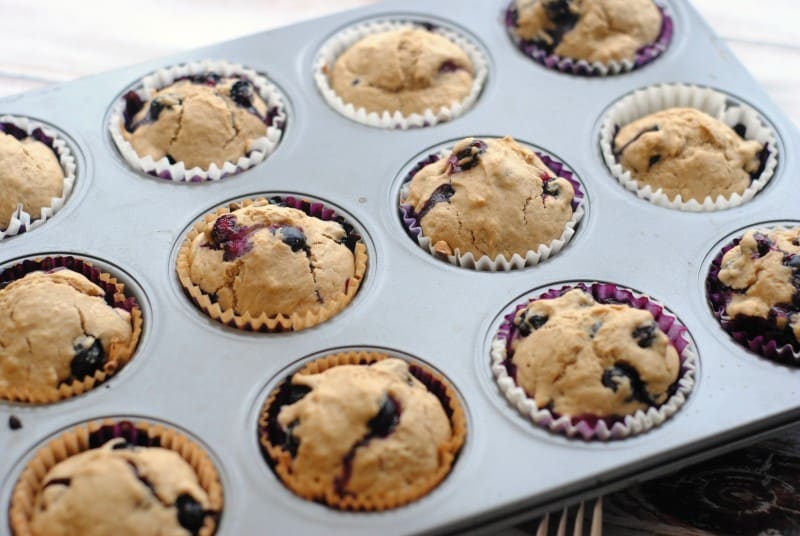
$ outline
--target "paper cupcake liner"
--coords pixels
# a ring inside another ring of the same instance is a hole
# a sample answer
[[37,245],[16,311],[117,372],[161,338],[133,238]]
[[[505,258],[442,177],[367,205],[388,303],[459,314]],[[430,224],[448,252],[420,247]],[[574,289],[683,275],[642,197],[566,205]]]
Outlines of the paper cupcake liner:
[[198,478],[200,485],[208,495],[213,515],[207,515],[204,526],[199,531],[199,536],[210,536],[215,533],[223,504],[223,492],[218,472],[207,453],[191,440],[182,434],[157,423],[120,421],[108,419],[79,425],[63,433],[40,448],[21,473],[13,491],[9,508],[9,522],[13,536],[33,536],[30,524],[35,506],[36,497],[42,488],[45,476],[54,466],[72,456],[101,446],[111,439],[123,438],[130,444],[145,447],[160,447],[176,452],[191,466]]
[[[634,192],[641,198],[660,206],[685,211],[709,211],[722,210],[738,206],[750,200],[765,187],[774,174],[778,161],[778,146],[775,132],[756,110],[726,94],[710,88],[680,84],[663,84],[638,90],[624,97],[611,107],[603,118],[600,133],[600,147],[603,158],[612,175],[627,189]],[[694,199],[684,201],[680,195],[671,199],[660,189],[653,191],[649,185],[641,186],[616,159],[613,152],[613,142],[619,128],[649,114],[673,107],[684,107],[697,109],[721,121],[738,132],[747,140],[755,140],[763,144],[760,169],[753,176],[750,186],[741,194],[735,193],[727,198],[721,195],[713,199],[708,195],[701,203]]]
[[722,283],[718,277],[721,267],[723,255],[740,243],[742,234],[749,230],[767,229],[772,230],[785,230],[789,227],[778,225],[756,227],[743,231],[740,235],[722,248],[712,261],[709,270],[705,285],[707,299],[713,315],[727,333],[738,343],[756,354],[771,360],[789,365],[800,366],[800,342],[779,328],[770,319],[729,317],[726,312],[727,305],[735,291]]
[[28,259],[0,271],[0,289],[13,281],[20,279],[29,273],[39,271],[51,271],[66,269],[79,273],[104,290],[106,303],[112,307],[121,308],[131,313],[132,335],[131,340],[128,344],[112,343],[107,356],[107,361],[103,368],[79,381],[75,380],[45,389],[23,386],[0,387],[0,400],[37,404],[51,403],[82,394],[103,383],[124,367],[132,359],[141,336],[143,323],[142,312],[135,297],[126,294],[125,285],[111,275],[94,267],[90,262],[70,256],[56,256],[36,259]]
[[[649,298],[613,284],[596,282],[571,284],[556,288],[548,289],[536,297],[515,306],[512,312],[506,315],[496,334],[491,346],[491,367],[501,391],[509,402],[522,414],[538,425],[551,431],[571,437],[581,437],[585,440],[597,439],[602,440],[622,439],[645,432],[661,424],[681,408],[694,386],[697,363],[697,354],[686,327],[661,305]],[[534,399],[528,396],[509,373],[508,367],[510,344],[517,334],[513,319],[517,312],[533,301],[557,298],[576,287],[592,295],[598,303],[618,303],[649,311],[662,331],[667,335],[671,343],[679,353],[680,369],[678,378],[670,389],[670,395],[665,403],[624,416],[604,417],[573,416],[559,415],[545,408],[539,408]]]
[[[205,60],[160,69],[144,77],[136,88],[128,92],[113,105],[108,125],[111,136],[118,150],[126,162],[134,169],[162,179],[178,182],[192,182],[215,181],[251,168],[260,163],[274,152],[281,140],[286,124],[287,119],[285,102],[280,90],[263,75],[241,65],[220,61]],[[237,76],[252,82],[267,106],[269,122],[265,136],[253,140],[250,144],[248,153],[241,157],[236,161],[226,161],[220,168],[214,162],[206,169],[195,167],[188,169],[182,161],[171,163],[166,156],[156,161],[150,156],[140,157],[129,142],[123,137],[121,129],[129,114],[127,107],[129,98],[137,97],[141,102],[146,102],[155,91],[168,86],[180,79],[206,73],[213,73],[225,77]]]
[[274,389],[262,407],[258,425],[259,441],[265,461],[291,491],[304,499],[322,502],[332,508],[355,511],[381,511],[398,507],[422,498],[440,484],[449,473],[464,443],[466,436],[466,416],[455,390],[443,376],[425,366],[411,362],[409,369],[411,374],[422,383],[438,398],[451,422],[452,437],[439,448],[441,462],[440,467],[408,492],[397,492],[383,495],[340,495],[321,484],[313,488],[304,486],[293,478],[291,455],[270,438],[282,432],[276,420],[280,409],[288,402],[287,395],[291,377],[298,373],[316,374],[340,365],[368,365],[393,356],[374,352],[360,351],[333,354],[311,361],[297,371],[291,374]]
[[76,160],[68,144],[58,132],[26,117],[3,115],[0,119],[0,132],[4,132],[20,140],[31,137],[50,147],[56,155],[63,171],[64,177],[62,195],[51,199],[50,206],[42,208],[39,214],[30,214],[21,203],[12,215],[4,230],[0,229],[0,242],[5,238],[17,235],[36,228],[43,224],[62,208],[72,191],[76,178]]
[[[326,102],[336,111],[349,119],[369,126],[390,129],[405,129],[431,126],[454,119],[469,110],[476,102],[482,90],[488,75],[488,60],[477,44],[459,32],[427,22],[412,21],[400,17],[396,19],[373,20],[350,26],[334,35],[323,44],[313,63],[313,75],[318,89]],[[340,55],[358,41],[369,35],[407,28],[423,28],[445,37],[460,47],[469,57],[473,65],[474,76],[471,91],[465,99],[448,107],[442,107],[438,110],[426,109],[422,114],[416,113],[405,116],[400,111],[368,112],[364,107],[356,108],[352,103],[345,103],[341,97],[336,94],[330,85],[327,75]]]
[[[230,203],[205,216],[191,228],[179,250],[177,260],[177,273],[182,286],[189,297],[203,312],[213,319],[228,326],[243,330],[267,332],[297,331],[317,325],[331,318],[343,310],[354,298],[366,273],[368,259],[366,247],[358,233],[346,219],[320,202],[313,202],[289,196],[273,196],[268,199],[262,197]],[[189,255],[192,241],[223,215],[248,206],[262,206],[268,204],[276,204],[300,210],[308,215],[327,221],[336,221],[342,224],[348,234],[346,242],[352,243],[355,266],[355,274],[347,281],[345,293],[313,310],[304,313],[282,314],[270,316],[265,313],[253,316],[249,313],[239,314],[232,309],[222,309],[218,303],[191,280]]]
[[415,216],[413,206],[404,203],[410,182],[421,169],[430,164],[448,156],[449,150],[443,148],[440,152],[432,154],[420,161],[411,169],[403,180],[400,192],[400,216],[404,227],[411,238],[423,249],[435,257],[443,259],[456,266],[482,271],[508,271],[533,266],[548,259],[553,255],[561,251],[575,234],[577,226],[585,212],[583,205],[585,198],[581,184],[575,177],[572,171],[562,162],[546,154],[536,151],[534,152],[555,175],[568,181],[573,186],[574,196],[572,203],[573,215],[567,223],[561,236],[547,244],[540,244],[536,251],[530,250],[523,255],[514,254],[510,259],[501,254],[493,259],[486,255],[476,259],[472,252],[462,254],[457,247],[453,255],[445,255],[435,251],[433,241],[423,234],[421,225]]
[[584,76],[596,76],[601,77],[626,73],[644,66],[656,59],[668,48],[674,33],[674,22],[664,6],[657,5],[662,17],[662,25],[660,33],[655,41],[637,50],[633,60],[610,61],[606,63],[590,61],[560,56],[554,53],[549,53],[538,45],[534,40],[522,39],[516,34],[517,10],[513,0],[507,8],[505,14],[505,23],[509,36],[520,51],[524,54],[547,68],[569,74]]

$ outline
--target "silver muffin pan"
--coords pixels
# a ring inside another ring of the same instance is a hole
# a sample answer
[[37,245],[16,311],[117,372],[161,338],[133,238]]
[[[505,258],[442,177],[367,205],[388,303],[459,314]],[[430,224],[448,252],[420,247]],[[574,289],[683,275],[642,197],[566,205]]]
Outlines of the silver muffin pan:
[[[114,274],[137,282],[145,316],[143,339],[132,362],[103,386],[81,396],[42,407],[0,402],[0,533],[8,530],[7,506],[13,486],[26,460],[49,438],[73,424],[104,417],[142,418],[174,425],[204,446],[217,464],[224,485],[225,503],[218,534],[396,534],[476,531],[512,523],[558,505],[603,493],[713,455],[793,422],[800,417],[799,370],[769,362],[736,345],[714,320],[705,301],[703,283],[709,262],[720,242],[743,228],[766,222],[796,220],[800,191],[793,183],[800,134],[687,3],[674,0],[667,3],[676,25],[673,41],[661,58],[631,73],[603,78],[579,78],[546,69],[519,53],[503,27],[504,2],[394,1],[259,34],[38,91],[0,100],[1,113],[30,116],[60,128],[73,144],[78,162],[77,186],[63,209],[39,229],[0,242],[0,267],[23,257],[61,253],[101,260]],[[429,495],[405,507],[381,513],[342,513],[296,497],[279,482],[262,460],[256,436],[258,410],[270,388],[311,355],[351,347],[380,348],[414,357],[442,372],[459,391],[467,411],[468,439],[449,477]],[[569,439],[533,425],[508,404],[494,383],[489,363],[489,346],[498,314],[536,289],[574,280],[606,281],[637,290],[666,305],[688,328],[700,354],[697,384],[685,406],[663,425],[637,437],[604,443]],[[364,284],[354,302],[335,318],[303,332],[273,334],[239,332],[209,319],[185,298],[175,275],[174,256],[188,226],[208,210],[230,200],[272,193],[290,193],[324,200],[353,218],[366,234],[371,263]],[[573,168],[586,190],[587,211],[570,243],[558,254],[536,266],[510,272],[486,273],[452,266],[427,254],[404,233],[396,206],[400,176],[416,155],[443,142],[472,135],[514,136],[540,147]],[[636,197],[615,181],[601,160],[597,139],[602,112],[618,98],[638,88],[662,82],[692,83],[721,89],[752,105],[777,128],[781,160],[773,180],[749,203],[723,212],[688,213],[658,207]],[[163,65],[219,57],[263,71],[289,98],[288,126],[281,144],[265,162],[243,173],[210,183],[178,184],[133,172],[116,153],[106,128],[110,106],[131,83]],[[328,36],[350,23],[386,14],[419,17],[465,31],[487,50],[491,67],[487,83],[475,107],[456,120],[433,127],[402,131],[371,128],[339,116],[318,94],[310,71],[315,53]],[[22,429],[13,432],[5,425],[12,414],[22,421]]]

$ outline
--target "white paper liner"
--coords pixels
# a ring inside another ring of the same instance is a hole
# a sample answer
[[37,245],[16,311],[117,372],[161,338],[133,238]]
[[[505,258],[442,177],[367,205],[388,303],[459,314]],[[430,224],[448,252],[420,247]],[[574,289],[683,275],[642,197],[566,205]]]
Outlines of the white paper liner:
[[[662,316],[667,316],[675,321],[669,331],[684,329],[677,337],[687,344],[679,354],[682,358],[680,375],[677,381],[677,390],[666,402],[657,408],[652,406],[646,410],[637,410],[633,415],[627,415],[609,426],[603,418],[598,417],[596,423],[590,424],[583,420],[573,423],[569,415],[558,417],[546,408],[539,408],[534,399],[529,397],[508,373],[504,362],[506,358],[506,338],[495,335],[491,345],[491,368],[500,389],[505,397],[523,416],[527,417],[535,424],[556,433],[563,434],[569,437],[580,437],[585,440],[598,439],[603,441],[621,439],[645,432],[661,424],[678,411],[683,405],[694,387],[697,364],[697,353],[693,342],[684,324],[661,304],[649,297],[626,288],[614,286],[620,290],[629,292],[638,299],[643,298],[663,309]],[[554,289],[545,289],[537,295],[540,296]],[[595,283],[584,283],[588,288]],[[673,335],[668,333],[670,340],[674,341]]]
[[488,74],[488,60],[478,46],[465,36],[453,30],[439,26],[430,30],[448,39],[460,47],[469,57],[473,65],[474,76],[471,91],[465,99],[448,107],[441,107],[438,111],[428,108],[421,114],[415,113],[405,117],[400,111],[368,112],[363,107],[356,109],[353,104],[344,102],[331,87],[325,70],[332,69],[336,59],[353,44],[369,35],[401,29],[422,27],[421,23],[400,18],[387,20],[374,20],[350,26],[334,35],[323,44],[313,63],[313,75],[318,88],[326,102],[339,113],[352,120],[369,126],[390,129],[405,129],[430,126],[456,118],[472,107],[480,95]]
[[512,0],[506,10],[506,26],[508,34],[516,46],[526,55],[548,68],[570,74],[602,77],[626,73],[644,66],[653,61],[664,53],[668,47],[674,34],[674,25],[673,18],[665,5],[654,2],[662,16],[662,29],[654,42],[646,45],[637,50],[633,59],[611,60],[607,63],[596,61],[590,63],[586,60],[560,56],[554,53],[549,54],[544,50],[533,45],[526,45],[525,41],[517,35],[515,27],[509,19],[509,13],[516,3]]
[[160,69],[144,77],[141,81],[141,85],[133,89],[144,102],[150,99],[152,93],[170,85],[178,78],[210,72],[225,77],[237,75],[244,77],[251,81],[268,108],[278,106],[278,111],[264,136],[251,141],[248,152],[235,162],[227,161],[220,168],[214,162],[206,169],[198,167],[187,169],[181,160],[171,165],[166,156],[156,161],[150,156],[140,157],[129,142],[123,136],[121,131],[125,106],[124,95],[113,105],[108,125],[111,136],[120,153],[129,165],[139,171],[177,182],[216,181],[252,167],[260,163],[276,149],[281,140],[286,122],[286,105],[280,90],[264,76],[239,64],[234,64],[219,60],[205,60]]
[[[545,153],[541,153],[563,166],[566,171],[570,173],[571,180],[580,184],[583,197],[575,197],[577,204],[572,216],[566,224],[563,232],[559,238],[553,240],[548,244],[540,244],[537,250],[528,250],[524,256],[516,253],[510,259],[501,254],[493,259],[486,255],[476,259],[472,252],[468,252],[462,255],[459,249],[455,249],[453,255],[444,255],[435,251],[433,241],[424,235],[418,221],[413,233],[420,229],[415,240],[420,247],[435,257],[445,259],[451,264],[465,268],[488,272],[508,271],[533,266],[548,259],[553,255],[561,251],[575,234],[577,226],[585,212],[584,205],[586,198],[585,188],[572,169],[560,160]],[[400,206],[404,206],[411,180],[401,186],[399,197]],[[438,157],[446,159],[453,149],[450,147],[439,150]],[[405,229],[410,230],[406,223],[406,218],[401,216]],[[528,149],[538,152],[536,148],[524,144]],[[554,172],[555,176],[561,176]]]
[[59,210],[63,207],[74,186],[77,166],[73,153],[66,141],[61,137],[58,132],[34,120],[20,116],[2,115],[0,119],[0,123],[10,123],[25,131],[30,135],[38,128],[47,136],[53,139],[52,147],[57,154],[64,176],[62,196],[52,198],[50,206],[42,208],[39,215],[31,214],[26,211],[24,206],[20,204],[12,215],[5,230],[0,230],[0,240],[26,232],[41,226]]
[[[640,89],[626,96],[613,105],[603,118],[600,131],[600,145],[603,158],[612,175],[626,188],[634,192],[641,198],[663,207],[693,212],[723,210],[738,206],[752,199],[768,182],[774,174],[778,161],[777,137],[774,131],[756,110],[732,97],[714,89],[682,84],[665,84]],[[623,166],[616,161],[613,152],[613,142],[616,129],[647,115],[673,107],[695,108],[721,121],[732,128],[741,122],[746,128],[744,139],[759,141],[762,145],[767,144],[768,156],[763,170],[742,194],[735,193],[727,198],[721,195],[713,199],[708,195],[701,203],[694,199],[684,201],[679,194],[671,200],[660,188],[654,191],[649,185],[641,186]]]

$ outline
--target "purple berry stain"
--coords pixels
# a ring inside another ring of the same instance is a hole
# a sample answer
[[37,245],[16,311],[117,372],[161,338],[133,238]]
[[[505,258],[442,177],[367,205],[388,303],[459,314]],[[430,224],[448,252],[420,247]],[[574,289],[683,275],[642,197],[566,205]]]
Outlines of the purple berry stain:
[[209,246],[214,249],[221,249],[224,251],[223,260],[229,262],[247,253],[253,247],[248,238],[251,234],[264,226],[258,225],[250,226],[250,227],[238,225],[236,217],[229,213],[218,218],[214,224],[210,233]]

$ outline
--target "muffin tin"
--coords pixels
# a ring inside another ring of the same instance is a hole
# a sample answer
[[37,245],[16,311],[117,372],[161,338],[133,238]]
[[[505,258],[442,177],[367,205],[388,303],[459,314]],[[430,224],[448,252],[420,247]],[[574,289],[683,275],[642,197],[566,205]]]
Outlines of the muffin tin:
[[[77,423],[111,417],[162,423],[178,429],[205,447],[220,472],[226,501],[218,533],[386,534],[452,532],[510,524],[565,503],[594,496],[716,454],[800,419],[797,385],[800,370],[757,357],[734,342],[715,321],[706,302],[704,284],[710,262],[723,244],[745,227],[794,219],[800,193],[792,184],[800,135],[687,3],[672,0],[667,4],[676,26],[670,47],[649,65],[622,75],[588,78],[563,74],[543,67],[517,51],[503,24],[506,1],[462,3],[450,0],[432,3],[394,1],[228,42],[0,101],[2,113],[34,117],[66,132],[77,161],[76,187],[62,209],[38,229],[0,241],[0,268],[30,256],[68,254],[88,258],[132,286],[145,312],[143,337],[131,363],[100,388],[60,403],[38,406],[0,402],[1,527],[7,527],[9,497],[25,463],[45,441]],[[256,434],[259,409],[273,386],[313,355],[349,349],[373,349],[418,359],[442,373],[457,388],[467,411],[467,441],[450,475],[429,495],[405,507],[377,514],[340,512],[297,498],[278,481],[261,457]],[[636,437],[611,442],[572,440],[534,426],[509,405],[494,380],[490,365],[490,343],[504,313],[535,290],[580,280],[612,282],[645,294],[664,304],[688,329],[699,354],[698,380],[686,404],[664,424]],[[368,247],[369,266],[361,291],[343,312],[319,326],[295,333],[261,334],[230,329],[206,317],[185,296],[174,273],[177,251],[189,226],[212,208],[232,200],[273,194],[314,197],[352,216]],[[537,266],[497,274],[456,267],[431,256],[406,236],[396,205],[400,181],[416,156],[444,142],[470,135],[502,136],[507,134],[535,144],[573,169],[586,189],[586,212],[568,246]],[[774,177],[750,202],[728,210],[694,214],[660,207],[638,198],[615,181],[601,158],[598,139],[602,115],[616,100],[638,88],[669,81],[711,86],[752,105],[776,128],[780,158]],[[106,128],[111,108],[127,86],[158,68],[183,62],[222,58],[266,73],[288,98],[288,125],[280,145],[266,161],[241,174],[203,184],[176,184],[133,171],[116,151]],[[324,40],[347,25],[386,15],[425,20],[465,32],[488,52],[490,68],[482,96],[462,117],[433,127],[398,131],[371,128],[349,120],[330,108],[315,89],[311,65]],[[7,424],[13,414],[23,426],[14,432]]]

